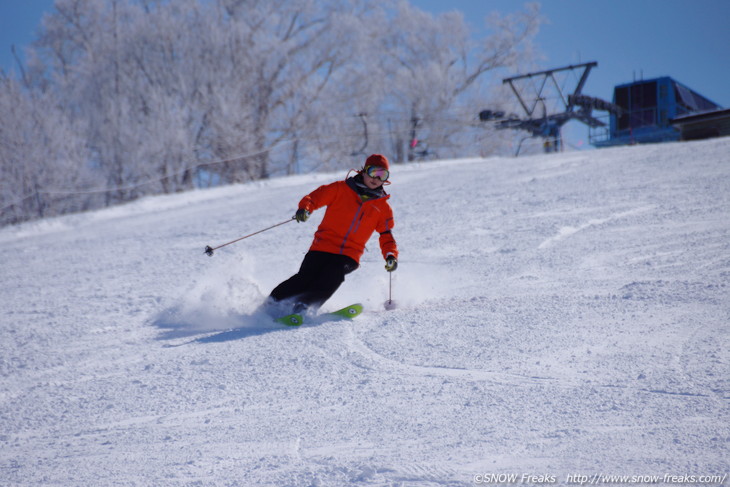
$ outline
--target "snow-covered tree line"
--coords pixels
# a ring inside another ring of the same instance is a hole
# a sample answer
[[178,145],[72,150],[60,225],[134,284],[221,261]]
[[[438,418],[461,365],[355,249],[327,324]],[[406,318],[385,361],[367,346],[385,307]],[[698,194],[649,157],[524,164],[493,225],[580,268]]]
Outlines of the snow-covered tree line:
[[407,1],[365,0],[56,0],[54,11],[44,18],[42,28],[18,74],[0,74],[0,225],[128,201],[144,195],[181,191],[205,184],[226,184],[309,170],[358,167],[366,153],[381,152],[400,162],[431,154],[446,157],[490,154],[499,149],[502,137],[474,125],[479,106],[502,103],[489,87],[500,86],[500,75],[534,62],[532,42],[541,22],[538,5],[528,4],[521,11],[488,19],[489,35],[477,40],[462,15],[456,12],[433,16],[410,5]]

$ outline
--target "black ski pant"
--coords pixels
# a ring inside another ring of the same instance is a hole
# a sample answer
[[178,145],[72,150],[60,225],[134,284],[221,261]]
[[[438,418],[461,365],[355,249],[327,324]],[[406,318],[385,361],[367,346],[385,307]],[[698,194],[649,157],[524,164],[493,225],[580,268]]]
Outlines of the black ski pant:
[[355,260],[347,256],[318,251],[309,251],[305,256],[298,273],[294,275],[274,288],[269,297],[275,302],[291,300],[294,306],[294,312],[299,312],[310,308],[317,309],[328,299],[332,296],[344,281],[346,275],[356,270],[359,266]]

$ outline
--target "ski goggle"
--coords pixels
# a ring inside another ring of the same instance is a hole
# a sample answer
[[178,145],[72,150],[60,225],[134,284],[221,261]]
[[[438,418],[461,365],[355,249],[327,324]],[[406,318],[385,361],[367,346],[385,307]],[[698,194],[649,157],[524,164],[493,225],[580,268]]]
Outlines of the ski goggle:
[[364,172],[370,177],[379,179],[384,182],[388,180],[389,176],[389,172],[387,169],[377,166],[369,166],[364,168]]

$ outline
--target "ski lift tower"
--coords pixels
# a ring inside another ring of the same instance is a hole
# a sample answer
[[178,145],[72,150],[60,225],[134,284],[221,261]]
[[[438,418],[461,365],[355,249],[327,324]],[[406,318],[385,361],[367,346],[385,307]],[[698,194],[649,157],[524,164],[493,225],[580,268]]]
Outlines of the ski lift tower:
[[[592,109],[608,111],[612,113],[620,113],[620,108],[612,103],[581,94],[591,69],[597,66],[597,62],[589,62],[584,64],[573,65],[520,75],[504,79],[502,84],[508,84],[525,113],[526,118],[520,118],[516,115],[511,115],[505,118],[504,112],[499,111],[483,110],[479,115],[480,121],[496,121],[496,128],[522,130],[530,132],[530,137],[543,137],[545,152],[557,152],[562,150],[561,131],[563,125],[571,120],[578,120],[593,128],[607,125],[592,115]],[[568,84],[577,79],[573,92],[566,95]]]

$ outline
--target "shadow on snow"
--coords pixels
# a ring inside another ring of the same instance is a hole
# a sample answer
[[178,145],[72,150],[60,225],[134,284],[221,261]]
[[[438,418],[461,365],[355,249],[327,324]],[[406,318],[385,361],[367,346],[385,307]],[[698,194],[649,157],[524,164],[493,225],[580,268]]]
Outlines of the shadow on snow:
[[192,310],[184,311],[177,307],[173,307],[162,311],[152,319],[152,325],[161,330],[157,340],[172,340],[190,337],[199,337],[184,343],[218,343],[236,340],[276,331],[285,330],[290,327],[274,322],[270,316],[261,311],[246,315],[239,315],[231,314],[223,315],[202,310]]

